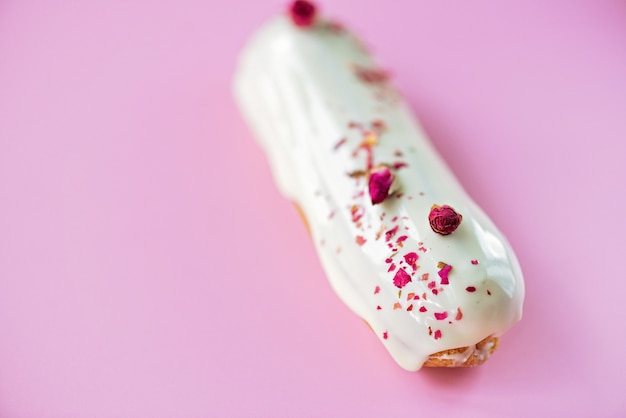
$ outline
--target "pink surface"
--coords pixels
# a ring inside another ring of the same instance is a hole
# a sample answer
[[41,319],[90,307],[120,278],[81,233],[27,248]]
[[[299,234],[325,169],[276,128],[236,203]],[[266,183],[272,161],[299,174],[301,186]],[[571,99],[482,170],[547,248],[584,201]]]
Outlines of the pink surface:
[[503,338],[502,347],[481,369],[406,372],[397,367],[367,327],[341,304],[330,289],[305,230],[291,204],[278,196],[264,158],[232,101],[230,83],[239,49],[261,21],[282,9],[282,1],[145,1],[57,2],[4,0],[0,5],[0,417],[305,416],[601,416],[626,416],[626,314],[624,264],[626,157],[626,7],[622,1],[418,1],[327,1],[321,8],[357,30],[389,69],[435,143],[472,195],[506,233],[518,254],[528,282],[524,320]]

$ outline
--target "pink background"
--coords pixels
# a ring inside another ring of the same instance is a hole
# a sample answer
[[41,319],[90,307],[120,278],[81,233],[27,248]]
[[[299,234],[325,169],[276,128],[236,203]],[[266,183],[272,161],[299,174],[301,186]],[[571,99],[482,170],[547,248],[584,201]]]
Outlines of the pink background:
[[330,289],[296,210],[275,190],[265,158],[233,104],[230,85],[239,49],[260,22],[282,10],[283,1],[140,1],[59,2],[5,0],[0,3],[0,417],[313,416],[570,416],[626,416],[626,279],[624,275],[626,223],[626,6],[622,0],[504,2],[500,0],[428,1],[326,1],[321,8],[359,32],[394,78],[437,146],[473,196],[509,237],[525,270],[527,289],[524,320],[503,338],[503,346],[485,366],[470,370],[427,370],[412,374],[399,369],[366,326],[342,305]]

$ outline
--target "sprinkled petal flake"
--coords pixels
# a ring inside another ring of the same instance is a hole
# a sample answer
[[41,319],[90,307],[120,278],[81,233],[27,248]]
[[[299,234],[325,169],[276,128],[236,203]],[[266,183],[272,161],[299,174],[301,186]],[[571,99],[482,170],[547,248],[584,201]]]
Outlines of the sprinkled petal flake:
[[385,233],[386,242],[389,242],[395,235],[398,231],[399,227],[397,224],[395,227]]
[[403,242],[407,240],[408,238],[408,236],[404,235],[402,236],[401,236],[396,240],[396,244],[397,242],[398,244]]
[[444,311],[445,312],[438,312],[434,313],[435,319],[438,320],[443,320],[447,318],[448,317],[448,313]]
[[442,285],[446,285],[450,283],[449,282],[448,275],[452,268],[453,267],[449,265],[445,265],[438,271],[438,275],[440,276]]
[[364,66],[354,65],[353,68],[356,75],[362,82],[369,84],[381,84],[387,82],[390,77],[389,72],[384,70],[362,67]]
[[347,142],[347,138],[345,137],[343,137],[335,144],[333,148],[335,151],[337,150],[343,145]]
[[393,280],[394,285],[399,288],[402,288],[412,281],[410,275],[406,273],[407,272],[403,269],[399,269],[396,273]]
[[356,223],[363,217],[365,213],[365,209],[363,206],[357,205],[353,205],[350,210],[352,219],[352,222]]
[[455,320],[457,321],[461,320],[463,316],[463,314],[460,307],[457,310],[457,315],[456,313]]
[[405,253],[404,258],[408,265],[412,267],[413,271],[417,271],[417,261],[419,258],[418,254],[414,252],[410,252],[406,254]]

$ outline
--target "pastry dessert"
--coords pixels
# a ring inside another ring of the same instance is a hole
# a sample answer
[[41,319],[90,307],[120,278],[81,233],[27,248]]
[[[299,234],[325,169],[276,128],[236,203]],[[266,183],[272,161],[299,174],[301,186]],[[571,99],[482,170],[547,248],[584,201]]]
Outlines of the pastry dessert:
[[520,265],[507,241],[474,201],[470,198],[425,135],[397,91],[389,83],[389,73],[379,68],[357,38],[338,23],[321,18],[312,3],[296,0],[284,15],[274,18],[256,33],[242,52],[234,82],[236,99],[247,121],[267,155],[279,190],[300,209],[331,285],[341,299],[368,324],[399,365],[408,370],[417,370],[424,366],[450,367],[478,365],[485,361],[498,346],[499,337],[521,318],[524,287]]

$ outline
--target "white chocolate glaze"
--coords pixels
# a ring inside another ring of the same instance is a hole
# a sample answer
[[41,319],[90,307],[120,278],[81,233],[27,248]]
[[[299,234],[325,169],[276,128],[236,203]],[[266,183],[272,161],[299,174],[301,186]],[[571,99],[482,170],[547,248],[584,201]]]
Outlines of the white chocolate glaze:
[[[313,28],[296,28],[287,17],[277,17],[265,25],[253,38],[242,52],[234,83],[236,98],[249,124],[268,156],[277,185],[285,196],[301,207],[309,223],[311,235],[332,287],[351,309],[368,323],[399,365],[408,370],[418,370],[431,354],[444,350],[474,345],[488,336],[502,334],[521,318],[524,286],[520,267],[507,241],[465,191],[430,143],[400,96],[385,81],[367,82],[354,69],[376,69],[373,60],[353,35],[319,20]],[[402,162],[407,165],[394,172],[400,189],[379,205],[371,205],[366,178],[353,178],[347,174],[367,168],[366,151],[358,147],[370,132],[376,132],[377,144],[372,149],[374,164]],[[432,204],[449,205],[463,215],[463,222],[453,234],[445,236],[433,232],[427,219]],[[413,280],[400,289],[393,280],[399,269],[404,269]],[[440,261],[452,266],[447,285],[438,275]],[[404,257],[410,252],[419,256],[414,270]],[[371,126],[373,121],[384,121],[385,128],[379,131]],[[471,348],[460,356],[471,355]]]

